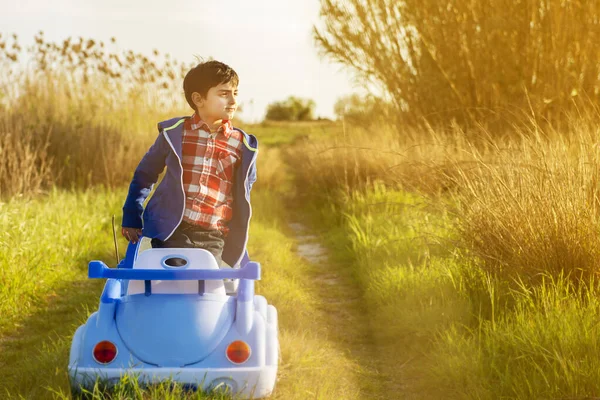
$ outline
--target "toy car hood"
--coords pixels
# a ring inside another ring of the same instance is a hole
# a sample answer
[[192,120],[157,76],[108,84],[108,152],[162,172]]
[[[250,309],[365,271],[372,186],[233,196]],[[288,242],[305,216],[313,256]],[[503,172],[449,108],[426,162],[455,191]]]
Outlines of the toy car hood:
[[[116,313],[116,327],[127,348],[137,357],[147,363],[164,366],[183,366],[199,362],[212,352],[223,339],[232,326],[235,313],[235,305],[231,297],[226,296],[222,281],[179,281],[151,280],[151,296],[146,295],[144,281],[131,281]],[[212,256],[206,251],[184,251],[177,258],[186,262],[184,266],[175,267],[167,265],[168,257],[173,258],[173,252],[169,249],[151,249],[141,253],[133,266],[133,270],[169,270],[220,269]],[[203,286],[203,296],[198,296],[199,284]],[[164,297],[171,297],[166,302]]]

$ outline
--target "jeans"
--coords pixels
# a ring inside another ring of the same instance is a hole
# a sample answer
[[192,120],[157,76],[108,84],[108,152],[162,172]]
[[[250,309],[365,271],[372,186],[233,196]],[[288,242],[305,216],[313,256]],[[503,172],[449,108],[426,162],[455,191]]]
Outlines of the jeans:
[[224,244],[224,237],[222,232],[218,230],[207,230],[204,228],[190,224],[182,220],[181,223],[169,238],[165,241],[155,238],[150,239],[152,248],[200,248],[205,249],[212,253],[216,260],[219,267],[222,263],[222,255]]

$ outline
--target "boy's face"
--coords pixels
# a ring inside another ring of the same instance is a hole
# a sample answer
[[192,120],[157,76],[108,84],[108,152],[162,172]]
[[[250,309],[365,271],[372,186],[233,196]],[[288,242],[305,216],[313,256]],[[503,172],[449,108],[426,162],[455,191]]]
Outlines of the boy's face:
[[197,92],[192,93],[192,100],[196,106],[200,117],[204,120],[212,122],[222,119],[232,119],[237,108],[237,101],[238,89],[230,83],[223,83],[209,89],[205,99]]

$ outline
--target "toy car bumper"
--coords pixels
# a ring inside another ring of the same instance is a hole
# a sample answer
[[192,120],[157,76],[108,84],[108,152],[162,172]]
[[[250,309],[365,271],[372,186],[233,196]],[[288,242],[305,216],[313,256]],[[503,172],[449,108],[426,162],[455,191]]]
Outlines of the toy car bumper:
[[72,389],[84,388],[90,391],[94,386],[95,381],[99,379],[109,386],[115,384],[125,375],[136,377],[140,385],[154,384],[168,380],[180,383],[188,389],[201,389],[205,391],[218,390],[225,390],[242,398],[261,398],[270,395],[275,385],[277,366],[265,366],[263,367],[245,367],[220,369],[216,368],[144,368],[135,369],[107,368],[72,368],[69,373]]

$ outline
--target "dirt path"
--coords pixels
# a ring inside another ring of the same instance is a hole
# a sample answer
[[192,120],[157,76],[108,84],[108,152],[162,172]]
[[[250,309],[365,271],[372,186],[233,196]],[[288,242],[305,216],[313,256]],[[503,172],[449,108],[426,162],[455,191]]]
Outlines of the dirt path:
[[320,307],[326,317],[326,330],[329,341],[335,342],[348,358],[355,361],[354,376],[365,399],[396,399],[397,395],[386,394],[385,378],[377,369],[377,358],[374,353],[374,349],[367,322],[367,316],[358,286],[352,278],[350,269],[340,261],[336,261],[327,248],[322,245],[317,232],[312,231],[297,215],[287,224],[293,232],[297,241],[296,253],[314,266],[312,278],[315,292],[320,298]]

